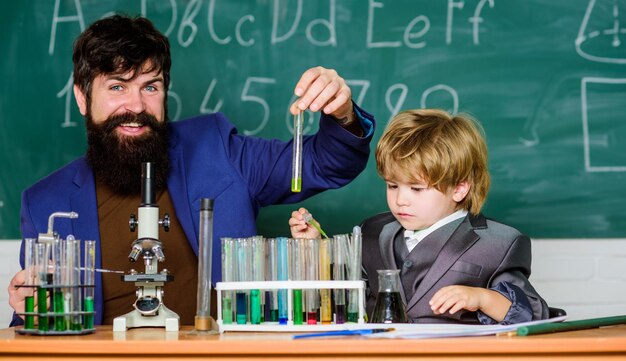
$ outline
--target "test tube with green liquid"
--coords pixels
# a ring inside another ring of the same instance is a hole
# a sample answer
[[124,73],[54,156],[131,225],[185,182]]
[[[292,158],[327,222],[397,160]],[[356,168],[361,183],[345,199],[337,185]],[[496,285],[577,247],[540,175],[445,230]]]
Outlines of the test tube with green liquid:
[[[288,279],[289,268],[288,255],[288,239],[285,237],[278,237],[277,242],[278,258],[277,256],[278,265],[277,269],[278,281],[287,281]],[[288,321],[288,295],[286,289],[280,289],[278,292],[278,318],[279,324],[287,325]]]
[[86,312],[83,318],[83,327],[86,329],[94,329],[94,301],[95,271],[95,240],[86,240],[84,243],[84,287],[83,311]]
[[80,275],[81,272],[80,267],[81,259],[80,240],[74,240],[69,248],[72,251],[68,253],[68,257],[71,256],[72,260],[72,264],[70,273],[71,297],[71,306],[70,311],[71,315],[70,320],[70,329],[74,331],[82,330],[82,318],[80,313],[82,310],[81,286]]
[[65,312],[65,307],[64,286],[62,289],[63,281],[63,274],[66,267],[65,256],[65,252],[66,242],[56,238],[53,244],[53,255],[52,264],[54,265],[53,284],[53,312],[58,315],[54,317],[54,331],[65,331],[66,327],[64,314]]
[[[348,276],[350,280],[355,281],[360,280],[362,273],[361,269],[362,247],[362,241],[361,228],[356,225],[353,229],[349,251],[349,272]],[[352,288],[349,292],[348,315],[348,322],[358,322],[359,310],[358,290]]]
[[[342,234],[333,236],[333,280],[341,281],[346,280],[346,257],[348,242],[347,235]],[[334,289],[335,319],[335,324],[342,324],[346,322],[346,297],[344,289]]]
[[[332,243],[331,239],[327,238],[320,239],[319,264],[319,274],[320,280],[326,281],[331,279],[331,273],[332,251],[331,247]],[[331,293],[329,289],[321,289],[320,292],[320,320],[322,324],[328,324],[332,323],[332,320]]]
[[[265,277],[264,272],[264,248],[263,237],[259,236],[255,236],[251,238],[252,246],[252,263],[251,261],[252,277],[252,281],[263,281]],[[260,324],[262,321],[262,317],[263,311],[261,307],[261,289],[252,289],[250,292],[250,320],[251,324]]]
[[25,297],[25,312],[27,313],[25,316],[24,329],[35,329],[35,316],[34,318],[35,306],[34,287],[36,284],[37,273],[35,260],[36,256],[36,252],[35,248],[37,239],[31,238],[24,239],[25,265],[26,278],[25,285],[30,286],[28,290],[30,295]]
[[[235,240],[232,238],[225,237],[221,238],[222,254],[222,282],[232,282],[236,281],[234,276],[235,266]],[[232,324],[233,320],[233,291],[227,290],[222,292],[222,320],[224,324]]]
[[[304,259],[300,253],[301,245],[300,239],[289,239],[290,263],[290,279],[296,281],[305,280],[302,276],[304,265]],[[293,316],[293,325],[300,325],[303,323],[302,294],[302,289],[293,289],[292,292]]]
[[39,279],[37,291],[37,303],[38,325],[38,331],[49,331],[49,323],[47,299],[48,285],[52,278],[48,276],[48,267],[50,248],[49,243],[36,243],[36,261],[38,277]]
[[302,183],[302,154],[303,132],[303,111],[299,111],[294,117],[293,142],[292,167],[292,171],[291,192],[300,192]]
[[[319,280],[319,243],[317,239],[306,239],[305,242],[306,247],[305,254],[306,268],[305,275],[305,279],[309,281],[314,281]],[[318,312],[320,305],[319,294],[319,290],[315,289],[307,289],[306,292],[305,308],[307,317],[306,318],[307,324],[317,324]]]

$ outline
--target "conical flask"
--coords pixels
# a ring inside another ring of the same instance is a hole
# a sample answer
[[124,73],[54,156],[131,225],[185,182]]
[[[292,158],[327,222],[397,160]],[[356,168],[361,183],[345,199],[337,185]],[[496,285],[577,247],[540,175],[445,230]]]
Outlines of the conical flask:
[[399,274],[400,270],[378,270],[379,291],[373,313],[371,323],[407,323],[407,317],[405,309],[400,293],[400,279]]

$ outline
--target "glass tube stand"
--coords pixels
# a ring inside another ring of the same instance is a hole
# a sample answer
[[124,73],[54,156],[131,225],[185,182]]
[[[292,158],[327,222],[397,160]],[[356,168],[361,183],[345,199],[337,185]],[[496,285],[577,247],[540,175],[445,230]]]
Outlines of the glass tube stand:
[[[64,330],[57,330],[51,321],[47,330],[43,330],[37,327],[33,328],[16,327],[15,332],[19,334],[28,335],[81,335],[95,333],[95,327],[83,321],[80,329],[73,329],[69,328]],[[70,311],[58,312],[54,311],[46,312],[28,312],[16,313],[21,316],[32,316],[39,322],[48,322],[59,317],[64,319],[76,317],[80,317],[84,319],[94,317],[96,311],[90,311],[82,310],[80,311]],[[92,288],[93,290],[94,285],[42,285],[36,286],[28,285],[16,286],[19,287],[27,287],[34,288],[35,295],[41,291],[44,293],[53,292],[60,289],[83,289]]]
[[[308,332],[353,329],[365,325],[364,293],[365,287],[364,281],[304,281],[300,280],[298,281],[261,281],[239,282],[219,282],[216,284],[217,298],[217,313],[218,317],[217,322],[220,334],[226,331],[282,332]],[[310,324],[294,325],[293,318],[293,289],[310,290],[308,289],[331,290],[337,289],[350,290],[356,290],[358,294],[358,304],[359,306],[357,323],[346,323],[338,324],[334,323],[326,324]],[[290,290],[287,293],[287,324],[280,324],[277,322],[265,322],[258,324],[236,324],[238,323],[224,324],[222,317],[222,291],[233,291],[254,290],[252,289],[275,290]]]

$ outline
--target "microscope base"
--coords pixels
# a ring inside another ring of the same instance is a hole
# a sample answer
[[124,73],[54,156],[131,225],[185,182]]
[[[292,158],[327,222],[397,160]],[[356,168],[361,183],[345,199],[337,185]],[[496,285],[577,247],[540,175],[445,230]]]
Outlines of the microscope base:
[[140,313],[136,310],[134,310],[124,315],[115,318],[113,324],[113,331],[118,332],[124,332],[128,329],[142,327],[165,327],[165,331],[172,331],[176,332],[179,331],[179,316],[164,305],[161,305],[157,315],[145,316]]

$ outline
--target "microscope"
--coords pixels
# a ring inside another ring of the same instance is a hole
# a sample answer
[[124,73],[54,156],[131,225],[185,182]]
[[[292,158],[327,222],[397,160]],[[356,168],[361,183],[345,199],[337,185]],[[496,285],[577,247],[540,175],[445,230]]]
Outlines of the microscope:
[[138,217],[131,213],[129,224],[131,232],[138,230],[138,237],[132,244],[129,260],[134,263],[141,256],[144,262],[145,272],[141,273],[133,270],[123,276],[123,282],[135,282],[137,298],[134,304],[134,310],[124,315],[115,318],[113,324],[113,331],[125,331],[130,328],[143,327],[165,327],[166,331],[179,331],[179,316],[163,304],[163,287],[166,282],[173,281],[173,276],[165,269],[158,273],[158,262],[162,262],[165,258],[161,243],[158,238],[159,226],[163,227],[165,231],[169,231],[170,223],[169,215],[165,214],[163,219],[159,219],[159,209],[156,203],[154,185],[154,171],[152,163],[142,163],[141,203],[138,209]]

